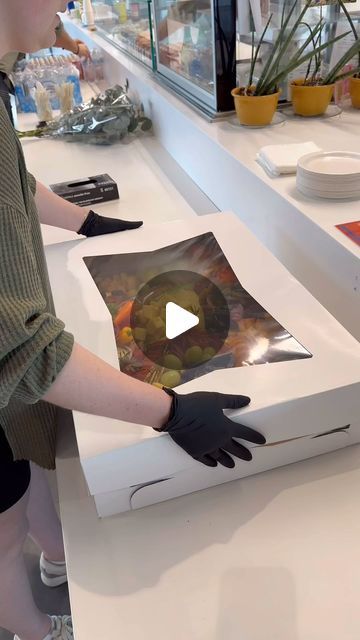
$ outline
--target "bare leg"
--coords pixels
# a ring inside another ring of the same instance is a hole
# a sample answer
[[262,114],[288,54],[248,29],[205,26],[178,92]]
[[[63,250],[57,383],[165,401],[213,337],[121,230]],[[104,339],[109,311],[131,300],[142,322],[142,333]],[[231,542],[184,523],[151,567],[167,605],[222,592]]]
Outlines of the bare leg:
[[18,635],[21,640],[42,640],[50,632],[51,622],[48,616],[38,610],[33,598],[23,557],[23,545],[28,533],[28,523],[26,512],[29,496],[29,491],[12,507],[0,515],[0,626]]
[[29,522],[29,535],[39,547],[47,559],[56,562],[63,562],[65,558],[61,524],[57,514],[44,470],[31,462],[31,473],[30,496],[27,509],[27,515]]

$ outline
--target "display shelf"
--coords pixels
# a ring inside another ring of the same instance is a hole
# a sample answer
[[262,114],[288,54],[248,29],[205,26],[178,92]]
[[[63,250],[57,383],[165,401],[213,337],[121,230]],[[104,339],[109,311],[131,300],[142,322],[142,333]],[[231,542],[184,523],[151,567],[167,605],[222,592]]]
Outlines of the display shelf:
[[94,0],[93,4],[95,16],[95,23],[99,33],[102,37],[148,66],[152,68],[154,64],[151,27],[151,20],[149,19],[150,3],[148,0],[107,0],[106,3]]

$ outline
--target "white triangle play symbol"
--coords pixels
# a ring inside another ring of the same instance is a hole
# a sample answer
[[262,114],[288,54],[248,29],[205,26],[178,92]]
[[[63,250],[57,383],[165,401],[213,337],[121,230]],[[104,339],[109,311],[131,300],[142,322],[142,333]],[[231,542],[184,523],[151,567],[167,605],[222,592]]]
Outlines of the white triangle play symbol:
[[195,315],[184,309],[175,303],[170,302],[166,304],[166,337],[169,339],[173,339],[189,330],[198,324],[199,324],[199,318]]

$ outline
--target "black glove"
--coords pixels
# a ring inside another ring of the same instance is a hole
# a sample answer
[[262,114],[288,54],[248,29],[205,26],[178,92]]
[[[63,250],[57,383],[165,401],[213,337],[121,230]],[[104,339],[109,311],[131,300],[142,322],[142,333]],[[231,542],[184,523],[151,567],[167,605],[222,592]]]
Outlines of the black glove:
[[208,466],[216,467],[218,462],[228,468],[233,468],[235,464],[233,459],[228,453],[247,461],[252,460],[252,454],[248,449],[234,440],[234,438],[243,439],[258,444],[264,444],[266,441],[263,435],[254,430],[233,421],[224,415],[223,409],[239,409],[249,404],[250,398],[239,395],[231,395],[209,392],[197,392],[184,395],[177,394],[173,389],[164,388],[164,391],[173,397],[172,409],[168,422],[157,431],[167,431],[174,441],[192,457]]
[[124,221],[124,220],[100,216],[91,210],[77,233],[80,235],[84,235],[90,237],[111,233],[139,228],[144,223],[141,221]]

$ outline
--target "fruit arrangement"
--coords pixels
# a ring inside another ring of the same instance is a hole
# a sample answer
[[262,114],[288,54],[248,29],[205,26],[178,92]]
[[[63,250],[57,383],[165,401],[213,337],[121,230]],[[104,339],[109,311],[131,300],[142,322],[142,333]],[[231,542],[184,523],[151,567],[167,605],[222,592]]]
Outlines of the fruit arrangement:
[[[84,260],[111,314],[121,370],[131,376],[157,386],[174,387],[219,368],[237,367],[293,359],[311,357],[310,353],[295,340],[241,285],[212,233],[208,233],[150,253],[89,257]],[[199,324],[190,331],[171,341],[166,339],[165,306],[169,300],[199,317]],[[179,284],[174,282],[162,287],[151,287],[151,282],[158,276],[174,269],[191,271],[207,278],[196,282]],[[212,283],[220,290],[230,314],[230,327],[219,349],[216,333],[223,312],[213,294]]]

